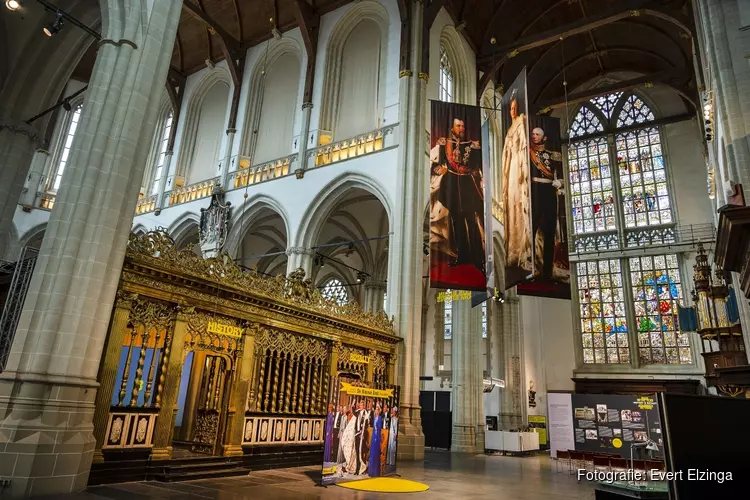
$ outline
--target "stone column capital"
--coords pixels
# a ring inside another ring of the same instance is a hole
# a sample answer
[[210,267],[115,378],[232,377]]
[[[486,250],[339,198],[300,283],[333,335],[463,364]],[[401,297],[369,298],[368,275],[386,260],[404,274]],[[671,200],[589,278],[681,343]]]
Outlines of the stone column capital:
[[312,249],[301,247],[288,247],[285,252],[287,256],[296,255],[307,255],[311,256],[315,254],[315,251]]
[[0,117],[0,131],[7,130],[11,133],[24,136],[31,140],[37,148],[41,148],[46,144],[42,136],[35,127],[27,123],[9,119],[10,118]]

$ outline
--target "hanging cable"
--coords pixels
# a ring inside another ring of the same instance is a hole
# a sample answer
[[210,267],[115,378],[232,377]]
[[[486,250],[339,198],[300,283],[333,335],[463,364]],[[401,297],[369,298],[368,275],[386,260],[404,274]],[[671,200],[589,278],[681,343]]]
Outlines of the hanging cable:
[[[269,45],[272,38],[272,36],[267,42],[265,51],[259,91],[260,92],[259,109],[256,122],[259,122],[262,108],[264,93]],[[255,154],[255,150],[257,134],[256,124],[253,124],[253,131],[254,137],[251,143],[252,151],[251,149],[250,163],[247,168],[249,169],[253,168],[253,162]],[[246,212],[246,204],[249,196],[248,192],[250,183],[249,180],[249,173],[245,186],[245,192],[243,196],[242,212],[243,216]],[[243,241],[245,236],[244,221],[245,217],[242,216],[240,231]],[[240,249],[242,249],[242,239],[240,242]],[[244,259],[235,259],[235,262],[239,260],[245,260]]]
[[562,72],[564,92],[565,105],[566,127],[568,138],[568,151],[570,148],[571,143],[570,124],[570,119],[568,97],[568,93],[566,73],[566,66],[564,52],[564,39],[561,35],[560,40],[561,52],[562,68]]

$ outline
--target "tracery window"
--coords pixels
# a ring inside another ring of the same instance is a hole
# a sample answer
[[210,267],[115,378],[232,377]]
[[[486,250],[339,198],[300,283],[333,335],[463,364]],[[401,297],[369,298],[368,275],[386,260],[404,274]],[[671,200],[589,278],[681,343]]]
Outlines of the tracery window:
[[72,112],[71,119],[69,123],[55,172],[55,176],[52,184],[51,189],[55,191],[59,189],[64,171],[69,159],[70,152],[82,111],[82,104],[78,104]]
[[453,96],[454,92],[453,87],[453,75],[450,60],[443,46],[441,44],[440,51],[440,75],[438,87],[439,87],[439,100],[446,102],[453,102]]
[[593,98],[581,106],[569,128],[568,160],[574,246],[571,250],[577,253],[597,252],[596,260],[579,259],[577,266],[577,298],[579,305],[583,362],[587,364],[632,363],[637,355],[640,364],[691,364],[693,360],[688,336],[680,333],[677,320],[677,302],[682,296],[678,254],[621,257],[621,251],[628,249],[675,242],[675,227],[666,162],[662,147],[660,129],[652,124],[657,118],[646,102],[636,94],[619,92]]
[[154,171],[151,189],[151,194],[153,195],[158,193],[160,181],[163,174],[163,172],[171,130],[173,117],[173,112],[170,111],[165,121],[161,136],[159,154],[156,163]]
[[340,305],[344,305],[349,302],[348,293],[344,285],[339,279],[333,278],[328,280],[321,290],[321,295],[327,300],[332,301]]

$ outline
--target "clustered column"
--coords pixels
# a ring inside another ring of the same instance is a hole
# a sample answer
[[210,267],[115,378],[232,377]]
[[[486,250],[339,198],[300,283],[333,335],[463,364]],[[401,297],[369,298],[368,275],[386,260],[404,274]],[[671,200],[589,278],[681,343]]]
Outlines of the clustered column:
[[453,422],[451,452],[480,453],[484,451],[483,367],[482,360],[481,306],[471,307],[470,301],[460,300],[453,302],[451,366],[452,378],[452,410]]
[[[151,3],[148,9],[136,0],[111,0],[102,2],[105,28],[87,92],[79,133],[73,143],[66,172],[66,182],[60,187],[17,330],[6,370],[0,378],[0,463],[16,462],[10,480],[12,497],[63,493],[82,490],[86,485],[95,445],[92,423],[98,370],[147,155],[153,135],[158,102],[166,77],[182,6],[180,1]],[[25,155],[30,162],[32,138],[22,133],[14,152],[0,154],[3,163]]]
[[516,429],[521,425],[523,408],[521,377],[520,371],[521,367],[521,338],[520,307],[519,298],[512,292],[506,296],[503,306],[503,326],[500,341],[503,352],[501,357],[504,369],[501,373],[504,377],[506,387],[501,392],[501,397],[499,427],[504,430]]

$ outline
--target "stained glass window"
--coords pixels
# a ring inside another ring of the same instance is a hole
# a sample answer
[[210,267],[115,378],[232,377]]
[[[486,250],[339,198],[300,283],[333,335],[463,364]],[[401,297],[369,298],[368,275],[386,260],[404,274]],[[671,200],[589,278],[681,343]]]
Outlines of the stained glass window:
[[603,125],[596,114],[587,106],[582,106],[579,111],[570,127],[570,137],[578,137],[604,131]]
[[678,259],[674,253],[669,255],[643,256],[630,258],[631,277],[638,334],[639,353],[641,362],[647,364],[690,364],[692,360],[688,334],[679,332],[677,304],[682,295]]
[[168,144],[172,125],[173,113],[170,111],[165,122],[161,137],[161,143],[160,150],[155,169],[152,185],[151,194],[157,194],[159,189],[160,180],[165,162]]
[[73,110],[71,120],[68,127],[57,168],[56,173],[52,187],[55,191],[59,189],[64,171],[68,161],[73,141],[82,111],[82,105],[80,104]]
[[321,290],[321,295],[327,300],[332,301],[340,305],[345,305],[348,301],[348,293],[344,285],[340,280],[334,278],[329,280]]
[[611,119],[614,109],[616,105],[620,98],[624,94],[621,92],[617,92],[610,94],[596,97],[590,100],[592,101],[606,117],[607,119]]
[[629,363],[628,331],[620,261],[616,259],[594,261],[577,263],[578,289],[584,363]]
[[633,94],[631,94],[625,101],[619,114],[616,126],[619,128],[631,126],[637,124],[643,124],[655,120],[655,116],[651,110],[640,98]]
[[589,233],[599,231],[616,230],[615,209],[612,186],[612,174],[606,137],[573,143],[569,146],[570,193],[572,210],[573,228],[575,234]]
[[449,58],[443,46],[441,44],[440,51],[440,68],[439,91],[439,100],[446,102],[453,102],[453,79],[451,65]]
[[[614,93],[594,98],[580,108],[569,131],[570,138],[595,134],[593,138],[572,142],[568,149],[574,247],[577,252],[600,251],[602,260],[577,263],[579,299],[584,363],[628,363],[630,359],[626,313],[636,322],[630,328],[638,331],[638,346],[632,347],[644,364],[688,364],[693,363],[688,336],[680,333],[677,323],[677,302],[681,293],[678,260],[675,254],[629,258],[630,274],[623,275],[624,258],[619,257],[621,245],[631,248],[675,242],[675,231],[666,168],[659,129],[651,124],[655,119],[654,113],[644,101],[635,94]],[[633,291],[633,303],[624,301],[623,290]],[[617,203],[622,206],[622,223],[615,219]]]
[[446,290],[443,316],[444,340],[452,340],[452,299],[450,294],[451,290]]
[[659,130],[654,127],[649,127],[616,135],[617,162],[620,177],[622,201],[624,212],[624,222],[626,228],[672,223],[672,218],[668,188]]

